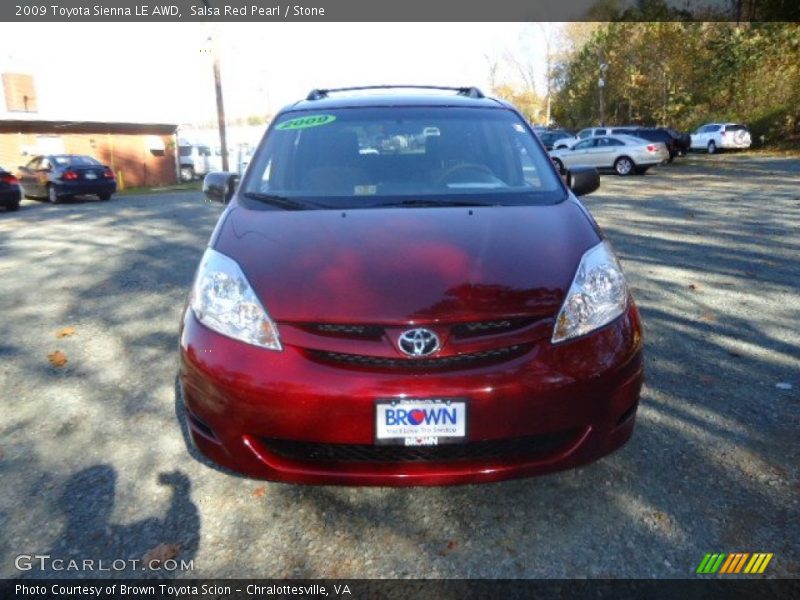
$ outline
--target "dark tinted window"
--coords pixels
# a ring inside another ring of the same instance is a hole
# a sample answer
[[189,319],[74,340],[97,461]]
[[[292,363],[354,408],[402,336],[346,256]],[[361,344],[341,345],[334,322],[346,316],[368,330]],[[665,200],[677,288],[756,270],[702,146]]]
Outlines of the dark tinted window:
[[471,202],[501,204],[553,203],[563,198],[563,188],[548,159],[530,131],[514,112],[503,109],[437,107],[376,107],[352,109],[332,109],[315,113],[304,112],[286,113],[271,127],[263,145],[256,154],[241,189],[245,198],[261,197],[268,202],[278,196],[284,199],[307,199],[303,207],[344,208],[370,207],[407,201],[433,203]]
[[640,129],[634,134],[645,139],[652,141],[670,142],[672,138],[665,130],[655,129]]
[[747,127],[743,125],[726,125],[724,129],[725,129],[726,132],[747,131],[748,131]]
[[552,143],[560,139],[571,137],[569,134],[562,132],[546,132],[540,134],[542,141],[546,143]]
[[604,137],[597,140],[597,145],[605,147],[616,146],[624,146],[623,142],[613,138],[608,138]]
[[179,149],[179,155],[182,157],[187,157],[191,156],[192,152],[192,147],[190,146],[180,146]]
[[100,164],[98,161],[88,156],[78,155],[56,155],[52,157],[54,163],[59,166],[96,166]]
[[580,142],[574,145],[573,148],[575,150],[581,150],[593,147],[595,144],[595,139],[588,139]]

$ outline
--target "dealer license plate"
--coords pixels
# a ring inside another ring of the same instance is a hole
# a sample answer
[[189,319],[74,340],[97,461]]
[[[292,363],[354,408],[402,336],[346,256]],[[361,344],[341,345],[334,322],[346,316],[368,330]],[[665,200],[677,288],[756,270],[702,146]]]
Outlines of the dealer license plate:
[[467,404],[464,400],[433,399],[406,399],[402,400],[377,400],[375,414],[376,421],[375,436],[375,444],[422,445],[462,442],[466,439]]

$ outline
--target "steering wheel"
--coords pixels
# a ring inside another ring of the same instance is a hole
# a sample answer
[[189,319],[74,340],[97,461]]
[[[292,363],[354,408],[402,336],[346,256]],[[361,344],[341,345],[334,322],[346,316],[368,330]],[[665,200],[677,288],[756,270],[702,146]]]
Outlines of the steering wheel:
[[478,173],[482,175],[488,175],[493,179],[497,178],[491,169],[484,165],[475,163],[461,163],[447,169],[437,178],[437,183],[445,184],[455,174],[462,171],[469,172]]

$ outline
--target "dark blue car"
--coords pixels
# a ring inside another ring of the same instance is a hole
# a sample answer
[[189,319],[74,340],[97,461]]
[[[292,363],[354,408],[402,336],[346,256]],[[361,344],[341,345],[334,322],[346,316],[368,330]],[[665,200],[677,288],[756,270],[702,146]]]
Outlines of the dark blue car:
[[19,178],[24,190],[26,197],[46,198],[52,203],[78,195],[96,195],[102,200],[109,200],[116,189],[116,178],[112,170],[92,157],[72,154],[38,155],[26,165],[20,168]]

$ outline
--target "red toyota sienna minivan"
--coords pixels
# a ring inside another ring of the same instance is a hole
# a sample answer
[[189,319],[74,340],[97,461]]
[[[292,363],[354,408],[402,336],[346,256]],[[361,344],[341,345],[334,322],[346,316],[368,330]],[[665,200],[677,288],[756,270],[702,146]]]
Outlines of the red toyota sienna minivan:
[[575,167],[563,181],[526,120],[508,103],[486,97],[476,88],[378,87],[315,91],[276,115],[240,182],[236,173],[208,174],[203,187],[208,198],[227,203],[200,263],[183,318],[180,339],[182,395],[193,442],[212,461],[248,476],[297,483],[364,485],[424,485],[487,482],[574,467],[598,459],[622,445],[632,434],[643,375],[641,324],[619,263],[590,214],[576,198],[599,187],[596,170]]

